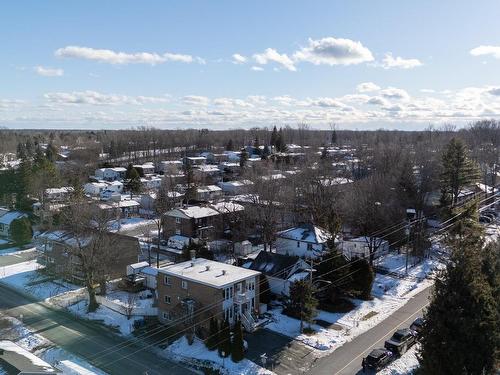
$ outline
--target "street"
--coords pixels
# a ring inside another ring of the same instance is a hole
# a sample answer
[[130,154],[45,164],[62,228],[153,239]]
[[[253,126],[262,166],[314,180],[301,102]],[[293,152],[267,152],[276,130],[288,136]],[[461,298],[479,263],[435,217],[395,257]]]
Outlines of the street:
[[428,301],[431,291],[431,287],[428,287],[417,294],[413,297],[403,306],[387,318],[371,329],[345,344],[328,356],[318,359],[312,368],[308,370],[307,374],[324,375],[348,375],[362,373],[361,366],[362,358],[375,348],[383,347],[385,340],[392,336],[393,332],[399,328],[403,328],[409,327],[413,320],[421,315],[422,309],[428,305]]
[[[123,375],[128,374],[194,374],[194,372],[175,363],[160,357],[147,349],[141,351],[142,345],[137,342],[130,344],[126,338],[119,336],[99,323],[78,319],[65,311],[42,302],[37,302],[29,297],[0,283],[0,311],[5,314],[19,319],[22,315],[22,320],[26,327],[64,349],[87,360],[91,364],[111,374]],[[95,359],[102,351],[125,343],[129,345],[113,351],[111,354]]]

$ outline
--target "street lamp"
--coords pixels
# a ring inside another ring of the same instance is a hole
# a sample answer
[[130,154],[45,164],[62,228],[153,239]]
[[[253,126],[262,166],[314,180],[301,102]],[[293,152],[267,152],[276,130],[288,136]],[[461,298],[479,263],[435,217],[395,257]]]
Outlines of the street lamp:
[[221,351],[223,361],[222,365],[223,367],[224,370],[225,368],[225,355],[226,355],[225,351]]

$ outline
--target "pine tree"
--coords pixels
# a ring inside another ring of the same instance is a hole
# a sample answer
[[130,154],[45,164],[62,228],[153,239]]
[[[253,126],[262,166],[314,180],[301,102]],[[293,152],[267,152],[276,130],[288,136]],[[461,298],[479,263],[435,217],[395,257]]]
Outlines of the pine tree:
[[217,343],[219,328],[218,322],[216,318],[212,317],[210,320],[209,327],[209,334],[205,341],[205,344],[208,349],[208,350],[212,351],[216,349],[217,347]]
[[274,126],[271,134],[270,141],[271,146],[275,147],[276,149],[277,145],[278,137],[278,132],[276,126]]
[[[427,375],[442,374],[466,374],[471,375],[494,374],[498,361],[500,329],[499,320],[498,279],[491,279],[492,273],[488,269],[491,265],[491,254],[484,257],[483,244],[479,234],[472,229],[465,228],[463,233],[454,237],[451,258],[446,268],[436,280],[430,305],[425,315],[426,320],[422,332],[421,348],[419,357],[422,373]],[[498,259],[498,246],[494,257]]]
[[358,293],[361,299],[367,300],[371,299],[371,293],[374,280],[374,274],[372,268],[367,259],[356,258],[351,261],[350,271],[352,274],[352,289]]
[[335,127],[332,131],[331,138],[331,144],[334,145],[337,143],[337,133]]
[[140,193],[141,189],[141,183],[140,176],[138,172],[135,168],[132,168],[129,174],[129,178],[127,183],[127,187],[131,193],[137,194]]
[[49,143],[45,151],[45,156],[50,162],[54,163],[57,159],[58,152],[57,148],[52,144],[54,143]]
[[260,303],[267,304],[271,303],[271,295],[270,286],[266,276],[262,273],[259,277],[259,293],[260,291],[259,299]]
[[233,151],[234,149],[232,138],[231,140],[230,138],[226,145],[226,150],[229,151]]
[[240,320],[237,320],[234,326],[233,331],[233,339],[231,352],[231,356],[232,360],[236,363],[241,361],[244,357],[244,343],[242,326]]
[[270,150],[268,145],[265,145],[261,155],[261,159],[263,160],[267,160],[267,158],[268,158],[270,154]]
[[228,357],[231,353],[231,335],[229,322],[226,320],[224,320],[220,327],[219,333],[217,336],[218,339],[217,344],[219,356],[223,356],[222,352],[223,354],[224,352],[224,357]]
[[[315,273],[323,280],[331,281],[331,286],[326,294],[331,302],[335,302],[338,296],[349,289],[352,278],[350,275],[350,271],[347,259],[345,257],[336,247],[333,240],[330,240],[328,250],[323,259],[320,263],[314,265]],[[333,273],[332,270],[336,270]]]
[[246,165],[248,158],[248,154],[245,148],[242,148],[240,156],[239,164],[242,169],[246,167]]
[[290,299],[285,309],[285,312],[292,316],[296,317],[300,319],[300,332],[302,332],[304,322],[310,323],[316,314],[317,301],[313,294],[313,288],[309,281],[303,280],[299,280],[291,284],[290,289]]
[[468,151],[464,142],[457,138],[453,138],[446,147],[442,157],[442,166],[443,170],[441,177],[442,203],[446,203],[456,204],[460,193],[465,186],[476,182],[479,178],[479,172],[477,167],[473,161],[469,158]]
[[29,219],[25,217],[14,220],[11,224],[10,229],[12,239],[17,245],[21,246],[26,244],[30,242],[32,238],[32,232],[31,223]]

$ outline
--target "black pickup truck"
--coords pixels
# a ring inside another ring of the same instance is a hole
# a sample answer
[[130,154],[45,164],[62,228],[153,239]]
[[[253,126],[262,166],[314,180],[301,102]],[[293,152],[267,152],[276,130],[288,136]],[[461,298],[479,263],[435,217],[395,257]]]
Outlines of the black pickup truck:
[[396,355],[400,355],[404,354],[407,350],[409,348],[415,344],[417,340],[417,336],[416,332],[408,328],[397,330],[389,340],[385,341],[384,346],[387,349],[391,351]]

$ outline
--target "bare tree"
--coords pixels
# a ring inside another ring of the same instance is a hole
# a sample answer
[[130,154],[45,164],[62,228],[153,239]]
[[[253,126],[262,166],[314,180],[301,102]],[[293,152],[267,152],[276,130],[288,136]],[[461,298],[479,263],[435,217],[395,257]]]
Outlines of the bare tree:
[[124,307],[125,314],[128,320],[130,320],[133,314],[134,309],[136,306],[136,302],[138,297],[137,293],[129,293],[131,292],[127,293],[127,298],[125,302]]

